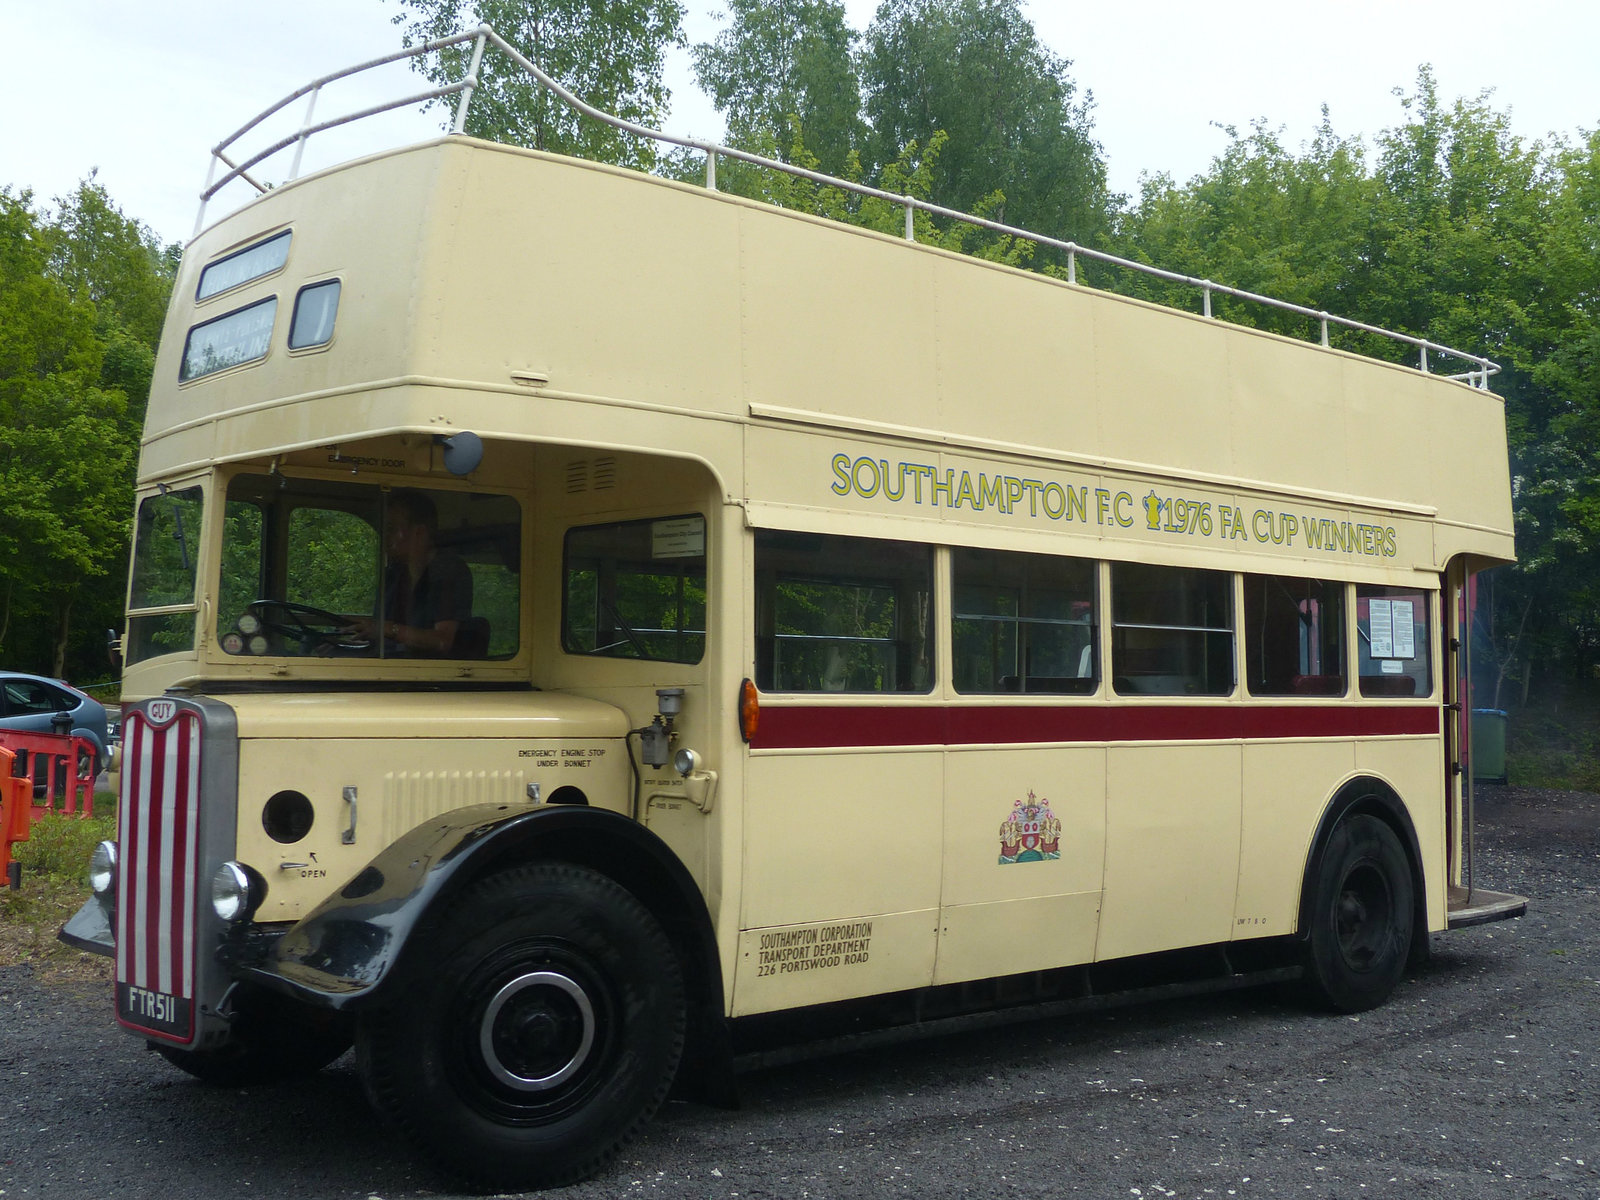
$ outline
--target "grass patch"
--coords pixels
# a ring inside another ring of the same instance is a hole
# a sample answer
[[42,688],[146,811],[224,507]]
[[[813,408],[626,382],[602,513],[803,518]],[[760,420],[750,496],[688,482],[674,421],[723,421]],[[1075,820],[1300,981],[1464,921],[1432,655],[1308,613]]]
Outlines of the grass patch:
[[1507,771],[1509,782],[1518,786],[1600,792],[1600,686],[1571,684],[1541,689],[1538,698],[1510,715],[1507,728]]
[[29,963],[45,978],[76,979],[110,979],[111,959],[79,951],[56,940],[57,930],[78,910],[90,894],[86,879],[89,857],[97,842],[115,837],[115,818],[109,814],[87,819],[54,815],[42,818],[33,826],[29,840],[12,846],[13,859],[22,864],[22,888],[14,893],[0,881],[0,967]]

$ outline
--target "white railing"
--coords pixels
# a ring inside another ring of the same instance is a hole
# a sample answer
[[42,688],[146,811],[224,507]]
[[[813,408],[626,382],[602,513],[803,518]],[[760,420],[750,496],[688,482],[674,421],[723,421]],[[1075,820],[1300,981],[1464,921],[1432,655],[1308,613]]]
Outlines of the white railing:
[[[585,116],[632,135],[704,153],[706,186],[715,191],[718,157],[776,171],[861,196],[879,199],[905,209],[904,237],[915,241],[914,216],[918,211],[1066,253],[1068,283],[1078,285],[1077,262],[1081,258],[1200,290],[1203,316],[1212,317],[1212,296],[1221,295],[1301,316],[1318,323],[1321,346],[1330,347],[1330,327],[1338,327],[1409,345],[1417,351],[1417,369],[1431,374],[1429,354],[1470,364],[1470,369],[1445,376],[1483,389],[1501,368],[1491,360],[1426,339],[1386,329],[1291,302],[1156,267],[904,195],[831,176],[713,142],[669,134],[603,112],[573,94],[484,24],[472,31],[425,43],[320,77],[277,102],[213,147],[195,231],[203,226],[207,203],[224,187],[238,179],[264,193],[269,188],[251,175],[250,170],[292,146],[296,149],[287,179],[298,177],[306,143],[314,135],[382,113],[456,95],[452,133],[462,133],[486,48],[492,44],[563,102]],[[326,120],[315,121],[316,104],[325,85],[377,68],[469,42],[474,44],[466,76],[453,85],[429,89]],[[236,162],[232,150],[235,143],[301,97],[310,97],[299,130]],[[226,169],[218,179],[218,165]]]

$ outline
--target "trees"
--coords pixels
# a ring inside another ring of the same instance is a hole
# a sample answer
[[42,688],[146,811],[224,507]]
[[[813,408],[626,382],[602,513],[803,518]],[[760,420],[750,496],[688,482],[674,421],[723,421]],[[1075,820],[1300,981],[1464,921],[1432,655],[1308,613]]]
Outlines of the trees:
[[[60,204],[54,217],[35,211],[31,195],[0,188],[0,656],[10,665],[62,675],[69,669],[101,673],[105,668],[98,630],[119,621],[138,433],[174,261],[144,226],[123,216],[92,176]],[[75,639],[77,629],[96,631]]]
[[855,34],[847,25],[841,0],[728,0],[729,26],[712,42],[694,47],[695,79],[727,119],[729,145],[756,153],[769,146],[783,161],[794,161],[799,146],[825,174],[848,175],[865,131],[860,115],[860,83],[852,53]]
[[[1506,399],[1519,563],[1495,583],[1496,622],[1511,633],[1497,651],[1525,687],[1540,662],[1586,675],[1600,663],[1600,622],[1593,613],[1600,587],[1600,394],[1600,136],[1574,146],[1524,143],[1485,95],[1443,103],[1426,67],[1409,95],[1400,93],[1403,119],[1374,138],[1371,166],[1361,141],[1335,136],[1326,118],[1313,141],[1295,154],[1262,122],[1232,140],[1208,171],[1180,187],[1164,176],[1148,181],[1138,203],[1119,223],[1119,252],[1179,271],[1262,292],[1483,354],[1503,364],[1494,389]],[[1218,315],[1305,336],[1305,320],[1216,298]],[[1335,332],[1334,344],[1415,363],[1415,351],[1400,344]],[[1123,290],[1193,308],[1194,300],[1132,275],[1113,284]]]
[[1093,244],[1109,229],[1110,204],[1101,149],[1092,136],[1092,96],[1080,96],[1067,70],[1071,63],[1043,46],[1017,0],[885,0],[866,34],[860,67],[870,133],[864,158],[871,172],[896,161],[909,142],[926,146],[937,130],[949,136],[933,172],[932,201],[971,212],[998,190],[1000,197],[988,205],[993,218],[1057,237]]
[[[612,0],[602,5],[586,0],[397,0],[402,10],[393,20],[404,28],[404,44],[409,47],[486,23],[545,71],[590,104],[621,118],[654,126],[665,113],[669,93],[663,79],[665,48],[682,43],[682,5],[676,0]],[[542,88],[520,69],[496,70],[492,56],[486,56],[481,83],[472,100],[466,133],[529,147],[647,168],[656,162],[655,143],[630,137],[604,124],[582,117]],[[470,44],[413,64],[437,85],[457,82],[465,73]]]

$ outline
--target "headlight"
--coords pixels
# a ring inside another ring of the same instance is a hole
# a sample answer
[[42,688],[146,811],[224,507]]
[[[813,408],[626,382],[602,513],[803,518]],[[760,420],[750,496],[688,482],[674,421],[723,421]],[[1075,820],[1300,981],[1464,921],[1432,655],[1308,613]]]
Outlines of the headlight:
[[260,875],[248,867],[233,860],[222,863],[213,876],[211,893],[213,910],[221,920],[232,923],[250,919],[265,898],[266,886]]
[[104,897],[113,892],[117,882],[117,847],[115,842],[107,840],[99,842],[92,853],[89,868],[89,881],[92,891],[98,896]]

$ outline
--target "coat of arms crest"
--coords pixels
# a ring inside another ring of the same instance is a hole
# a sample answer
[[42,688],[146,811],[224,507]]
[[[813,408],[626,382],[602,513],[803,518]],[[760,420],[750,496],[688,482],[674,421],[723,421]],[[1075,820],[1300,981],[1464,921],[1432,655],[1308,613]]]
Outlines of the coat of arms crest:
[[1047,799],[1040,799],[1030,790],[1025,798],[1016,801],[1010,814],[1000,828],[1000,865],[1060,858],[1059,845],[1061,822],[1053,813]]

